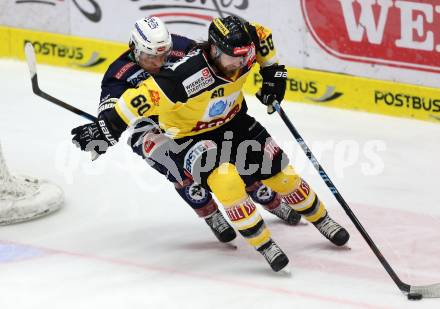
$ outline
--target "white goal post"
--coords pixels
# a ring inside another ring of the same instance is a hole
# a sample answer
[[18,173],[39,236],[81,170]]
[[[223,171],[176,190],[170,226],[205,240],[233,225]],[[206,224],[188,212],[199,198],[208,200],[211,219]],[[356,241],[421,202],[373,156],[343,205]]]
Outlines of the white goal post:
[[32,220],[49,214],[59,209],[64,201],[64,195],[62,189],[55,184],[46,180],[34,178],[35,177],[11,175],[7,167],[0,143],[0,225],[5,225]]

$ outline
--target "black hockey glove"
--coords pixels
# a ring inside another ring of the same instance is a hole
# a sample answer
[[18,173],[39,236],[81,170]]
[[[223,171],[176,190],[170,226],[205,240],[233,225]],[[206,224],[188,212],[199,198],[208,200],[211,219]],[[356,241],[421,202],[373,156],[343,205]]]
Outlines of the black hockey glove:
[[100,155],[105,153],[109,147],[116,144],[119,138],[119,135],[113,133],[108,124],[103,118],[99,117],[95,122],[80,126],[72,129],[71,134],[73,135],[72,142],[83,151],[92,152],[92,160],[96,159]]
[[267,113],[271,114],[275,112],[275,110],[272,104],[277,100],[280,104],[284,97],[285,91],[286,89],[287,71],[283,65],[275,65],[260,68],[260,73],[263,79],[263,83],[261,89],[256,95],[256,96],[263,104],[268,106]]

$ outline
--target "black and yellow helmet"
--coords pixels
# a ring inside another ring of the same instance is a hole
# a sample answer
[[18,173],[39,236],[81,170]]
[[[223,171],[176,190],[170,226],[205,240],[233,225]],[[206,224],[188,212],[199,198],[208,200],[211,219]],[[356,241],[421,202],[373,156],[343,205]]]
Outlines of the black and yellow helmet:
[[215,18],[211,23],[209,27],[209,42],[219,47],[221,51],[231,56],[240,56],[246,54],[252,44],[252,40],[250,35],[246,26],[246,21],[236,16],[230,16],[223,18]]

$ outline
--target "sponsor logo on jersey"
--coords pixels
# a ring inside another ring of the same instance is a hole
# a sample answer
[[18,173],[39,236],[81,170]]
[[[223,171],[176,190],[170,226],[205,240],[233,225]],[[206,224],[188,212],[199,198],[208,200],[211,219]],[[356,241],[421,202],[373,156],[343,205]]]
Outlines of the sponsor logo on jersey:
[[438,1],[428,0],[383,0],[379,1],[365,0],[341,0],[337,1],[319,0],[302,0],[302,10],[306,24],[316,42],[327,52],[338,58],[351,61],[372,63],[435,72],[440,72],[440,6]]
[[221,115],[225,111],[227,107],[227,103],[225,101],[221,100],[216,102],[209,108],[209,116],[211,117],[215,117]]
[[215,80],[208,68],[203,68],[203,69],[192,75],[183,81],[182,83],[186,92],[188,96],[190,96],[202,90],[207,88],[211,85],[214,84]]
[[[208,104],[202,119],[204,121],[209,121],[216,117],[218,117],[222,115],[226,115],[230,111],[237,99],[240,94],[240,91],[235,92],[228,96],[224,96],[224,90],[225,89],[221,88],[217,90],[217,95],[222,94],[222,96],[210,101]],[[216,94],[216,91],[212,92]]]
[[210,121],[205,121],[207,122],[201,121],[197,122],[196,126],[192,129],[192,132],[195,132],[206,129],[211,128],[222,125],[227,122],[231,120],[240,110],[240,106],[239,105],[235,105],[233,109],[224,117],[215,119]]
[[182,58],[185,56],[185,52],[184,51],[176,50],[172,50],[170,53],[170,55],[171,57]]
[[146,79],[150,76],[150,74],[142,69],[141,69],[137,71],[132,75],[127,78],[127,82],[133,85],[133,86],[137,86],[140,82]]
[[149,90],[149,93],[151,101],[155,106],[158,106],[160,101],[160,95],[158,91],[153,90]]
[[129,62],[120,68],[114,76],[117,79],[121,79],[126,72],[132,67],[136,64],[132,62]]
[[267,33],[264,27],[260,25],[258,25],[257,27],[256,25],[256,30],[257,34],[260,39],[265,40],[267,37]]
[[222,87],[220,88],[219,88],[213,91],[211,97],[212,98],[223,97],[224,95],[224,88]]

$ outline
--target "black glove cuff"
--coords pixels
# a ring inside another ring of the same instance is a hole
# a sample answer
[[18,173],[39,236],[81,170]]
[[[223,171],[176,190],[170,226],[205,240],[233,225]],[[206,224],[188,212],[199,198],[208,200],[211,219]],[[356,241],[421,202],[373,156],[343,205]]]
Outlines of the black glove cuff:
[[[260,75],[262,76],[263,80],[274,80],[280,78],[286,79],[287,78],[287,74],[281,74],[278,72],[286,73],[288,73],[287,72],[284,65],[282,65],[274,64],[274,65],[263,67],[260,68]],[[278,73],[279,76],[277,76],[277,71]]]
[[[103,120],[104,122],[103,126],[104,125],[107,129],[107,130],[116,141],[120,138],[121,134],[126,130],[127,126],[123,120],[119,116],[114,108],[103,111],[99,116],[98,119],[98,123],[101,129],[102,127],[101,122],[99,121]],[[103,129],[100,130],[104,133]]]

